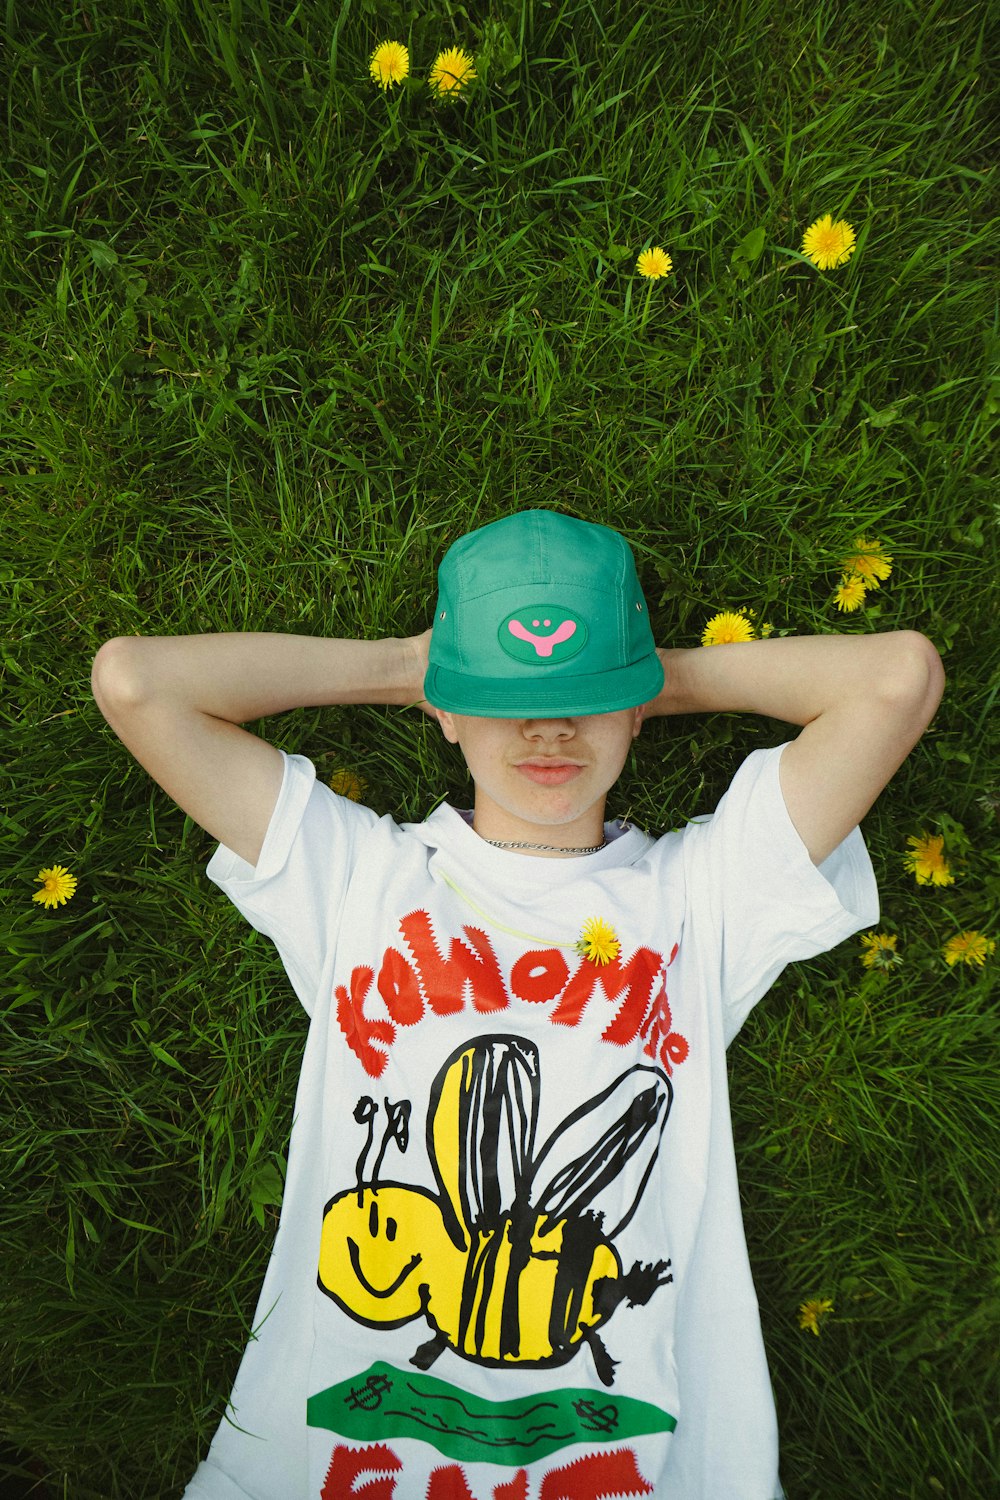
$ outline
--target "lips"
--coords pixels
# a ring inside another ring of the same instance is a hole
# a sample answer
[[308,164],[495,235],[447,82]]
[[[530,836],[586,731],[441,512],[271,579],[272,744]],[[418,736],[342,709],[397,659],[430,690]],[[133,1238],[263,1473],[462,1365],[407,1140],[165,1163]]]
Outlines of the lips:
[[584,767],[576,763],[552,759],[537,759],[517,764],[517,769],[530,780],[542,785],[561,785],[579,775]]

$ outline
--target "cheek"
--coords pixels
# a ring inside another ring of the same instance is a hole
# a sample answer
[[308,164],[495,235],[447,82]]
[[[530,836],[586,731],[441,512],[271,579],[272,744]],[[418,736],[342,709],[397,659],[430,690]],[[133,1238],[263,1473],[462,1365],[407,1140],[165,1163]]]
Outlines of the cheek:
[[470,765],[487,769],[500,766],[508,759],[512,757],[513,751],[504,739],[488,733],[473,733],[462,736],[461,747],[466,759]]

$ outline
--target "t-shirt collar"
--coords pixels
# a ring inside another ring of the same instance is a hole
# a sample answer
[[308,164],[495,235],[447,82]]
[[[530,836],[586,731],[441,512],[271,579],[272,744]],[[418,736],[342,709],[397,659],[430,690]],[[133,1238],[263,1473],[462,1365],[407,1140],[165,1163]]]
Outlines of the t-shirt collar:
[[473,812],[442,802],[423,824],[409,825],[409,831],[418,835],[429,845],[456,856],[485,872],[491,870],[509,875],[515,868],[519,879],[552,881],[557,869],[562,876],[575,878],[591,872],[633,863],[645,853],[653,841],[647,834],[621,819],[604,822],[606,846],[595,853],[550,860],[527,851],[501,849],[489,843],[476,832],[472,826]]

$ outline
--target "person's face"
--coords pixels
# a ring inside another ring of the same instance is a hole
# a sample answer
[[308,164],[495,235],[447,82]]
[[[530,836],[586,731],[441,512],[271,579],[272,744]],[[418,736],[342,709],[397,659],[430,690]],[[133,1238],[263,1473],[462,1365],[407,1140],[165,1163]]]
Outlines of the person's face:
[[565,832],[578,823],[584,835],[575,842],[599,840],[607,792],[617,779],[643,722],[644,706],[609,713],[576,717],[524,719],[491,718],[436,711],[446,739],[460,746],[476,787],[475,827],[485,836],[530,836],[538,837],[544,826],[558,825]]

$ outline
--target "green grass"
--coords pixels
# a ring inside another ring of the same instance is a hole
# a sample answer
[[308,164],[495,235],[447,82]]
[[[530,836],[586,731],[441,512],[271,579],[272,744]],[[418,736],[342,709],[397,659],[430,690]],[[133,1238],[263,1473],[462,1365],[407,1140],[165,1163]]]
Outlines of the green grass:
[[[37,1496],[130,1500],[179,1496],[224,1410],[273,1236],[305,1022],[271,945],[251,932],[204,877],[212,841],[180,813],[111,735],[89,693],[90,660],[109,636],[258,629],[374,638],[427,628],[441,552],[460,533],[520,507],[553,506],[618,528],[632,538],[660,645],[696,646],[709,615],[745,605],[780,633],[921,629],[942,651],[949,682],[935,723],[864,822],[884,904],[880,929],[899,934],[903,965],[885,977],[862,969],[857,940],[784,974],[731,1049],[733,1104],[748,1235],[778,1399],[788,1500],[987,1495],[996,1470],[997,1190],[996,953],[982,971],[943,964],[941,943],[966,927],[1000,938],[997,568],[997,91],[981,6],[909,0],[651,5],[495,0],[490,6],[241,2],[37,4],[3,11],[4,126],[0,162],[0,499],[3,509],[5,964],[0,1015],[4,1467]],[[467,806],[465,766],[415,710],[299,710],[256,727],[282,747],[364,775],[370,804],[401,819],[425,816],[442,796]],[[638,742],[612,807],[657,833],[713,806],[745,753],[791,733],[774,722],[724,715],[653,723]],[[893,575],[856,615],[832,607],[839,560],[861,533],[883,539]],[[799,254],[805,227],[826,211],[853,224],[859,243],[846,266],[821,274]],[[449,108],[435,108],[421,81],[441,47],[475,52],[478,84]],[[919,889],[900,863],[907,835],[945,831],[957,882]],[[412,80],[385,99],[366,78],[369,51],[386,36],[409,43]],[[81,881],[71,902],[48,912],[30,900],[39,868],[59,862]],[[651,284],[635,273],[638,251],[654,243],[672,254],[673,276]],[[835,1302],[817,1338],[797,1327],[797,1305],[810,1296]]]

